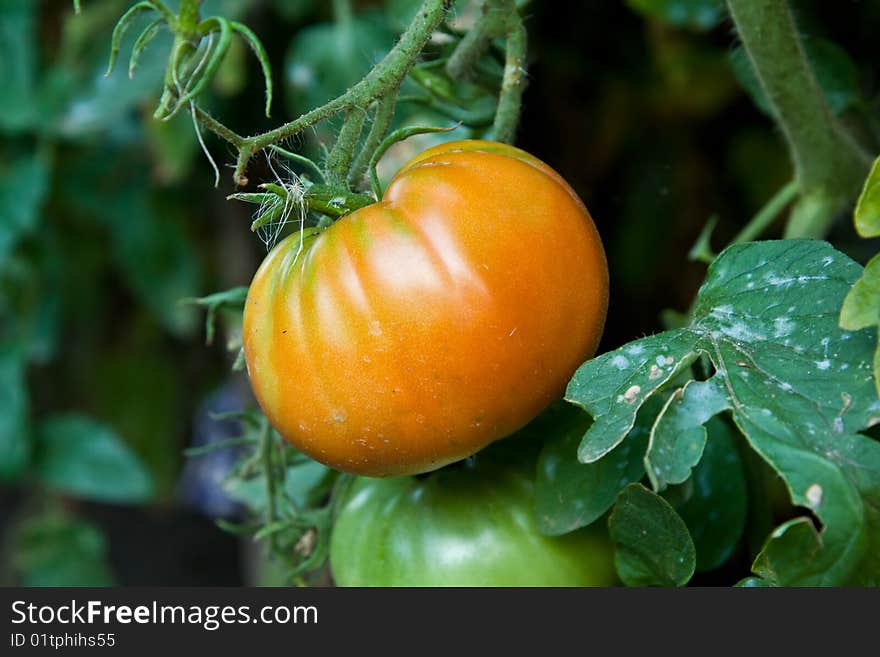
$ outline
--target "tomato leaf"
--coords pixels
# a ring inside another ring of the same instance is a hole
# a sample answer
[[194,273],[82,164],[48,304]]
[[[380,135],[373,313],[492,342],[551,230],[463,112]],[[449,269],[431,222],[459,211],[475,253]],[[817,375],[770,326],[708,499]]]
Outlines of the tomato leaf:
[[[582,407],[594,417],[594,423],[587,434],[589,440],[582,440],[578,450],[578,459],[585,464],[595,462],[613,450],[634,427],[638,411],[648,398],[693,362],[698,356],[694,348],[699,336],[688,329],[679,329],[641,339],[617,350],[593,359],[579,369],[568,385],[566,399]],[[685,354],[681,359],[671,354]]]
[[[804,41],[804,49],[817,81],[833,114],[838,115],[846,111],[858,102],[860,93],[858,68],[844,49],[832,42],[822,39],[812,39]],[[766,114],[772,116],[772,110],[767,96],[743,47],[739,47],[730,54],[730,62],[735,76],[742,86],[749,94],[757,107]]]
[[615,545],[615,564],[622,581],[629,586],[680,586],[686,584],[694,573],[696,558],[694,545],[685,523],[666,500],[636,483],[627,486],[619,495],[609,520],[610,533]]
[[[700,572],[710,571],[722,565],[732,554],[743,533],[747,514],[747,499],[746,482],[743,464],[736,447],[734,429],[718,418],[712,418],[705,423],[709,436],[701,459],[694,469],[689,480],[683,484],[669,489],[669,493],[678,492],[682,500],[678,503],[673,502],[668,493],[666,499],[672,503],[690,531],[696,550],[696,570]],[[681,494],[679,489],[685,489],[687,494]]]
[[747,577],[740,581],[734,586],[744,588],[765,588],[771,586],[766,582],[767,581],[757,577]]
[[40,210],[48,190],[49,182],[49,159],[44,149],[6,159],[0,158],[0,233],[0,262],[4,262],[20,238],[35,230],[40,214]]
[[[880,253],[868,262],[861,277],[857,280],[845,298],[842,306],[839,320],[841,328],[848,330],[858,330],[870,327],[880,327]],[[874,352],[873,362],[874,378],[877,385],[877,392],[880,396],[880,342]]]
[[107,561],[107,548],[104,534],[96,527],[83,521],[67,517],[56,512],[50,512],[29,519],[17,529],[13,546],[12,561],[21,585],[30,587],[41,586],[111,586],[115,582]]
[[[277,491],[277,507],[283,511],[291,501],[298,507],[305,507],[309,505],[312,491],[319,485],[328,472],[328,468],[322,464],[310,459],[285,468],[284,473],[283,484]],[[251,478],[230,477],[224,484],[224,490],[234,499],[244,504],[256,515],[264,513],[268,504],[267,488],[265,475],[261,473]]]
[[[735,245],[725,250],[710,267],[689,326],[636,341],[582,365],[570,383],[566,397],[592,414],[595,420],[578,449],[582,462],[595,462],[607,455],[627,436],[640,405],[672,380],[672,370],[703,356],[716,370],[707,381],[685,384],[675,391],[682,401],[668,403],[653,426],[647,460],[656,488],[680,479],[699,460],[695,455],[703,438],[698,429],[709,414],[728,410],[750,445],[783,479],[794,504],[811,509],[824,525],[820,533],[810,526],[817,549],[807,540],[789,541],[785,532],[771,537],[764,551],[773,557],[773,582],[786,585],[861,584],[880,581],[880,443],[857,433],[880,420],[880,407],[870,369],[874,340],[870,331],[848,332],[837,327],[838,310],[845,294],[859,276],[861,267],[826,243],[806,240],[784,240]],[[689,402],[691,386],[708,401],[706,406]],[[805,529],[799,525],[796,536],[803,537]]]
[[668,484],[683,483],[690,475],[691,469],[700,461],[706,444],[707,434],[705,423],[711,418],[729,407],[722,379],[718,377],[713,377],[706,381],[689,381],[671,396],[658,415],[650,436],[649,446],[645,458],[646,471],[655,489],[662,490]]
[[71,414],[54,416],[42,422],[37,428],[36,437],[35,472],[39,481],[48,487],[79,497],[112,503],[139,503],[149,500],[153,491],[153,485],[148,473],[136,456],[110,428],[87,417]]
[[[840,327],[847,330],[858,330],[870,327],[880,327],[880,253],[868,262],[861,277],[855,283],[844,300],[840,315]],[[858,233],[866,238],[880,236],[880,157],[874,163],[864,185],[856,206],[854,217],[855,225]],[[880,342],[878,342],[873,361],[874,377],[877,384],[877,391],[880,396]]]
[[714,27],[721,21],[725,14],[723,3],[719,0],[626,0],[629,7],[635,11],[647,17],[657,19],[678,27],[686,27],[697,30],[705,31]]
[[866,266],[861,277],[855,283],[845,298],[841,309],[840,324],[842,328],[852,331],[859,330],[880,324],[880,254],[871,259]]
[[14,480],[22,474],[29,461],[31,446],[27,417],[28,397],[24,374],[24,359],[23,350],[12,345],[2,345],[0,349],[0,421],[0,481]]
[[180,300],[184,303],[198,305],[206,308],[205,332],[207,345],[213,344],[217,312],[222,309],[227,307],[239,312],[243,311],[248,291],[247,286],[239,286],[201,297]]
[[0,97],[0,128],[7,130],[24,130],[33,125],[38,119],[38,114],[34,110],[36,95],[36,70],[37,64],[35,15],[37,7],[36,3],[1,0],[0,5],[0,80],[3,80],[3,93]]
[[880,156],[875,161],[864,185],[856,206],[854,215],[855,225],[859,234],[864,237],[875,237],[880,236]]
[[619,492],[629,483],[639,481],[644,475],[643,457],[652,418],[651,407],[657,405],[650,402],[645,405],[646,412],[639,415],[645,419],[636,423],[621,446],[606,458],[591,464],[579,463],[576,457],[579,442],[591,423],[589,416],[573,406],[553,429],[554,438],[547,442],[539,458],[536,488],[536,513],[539,532],[548,535],[561,535],[592,523],[605,513],[613,504]]

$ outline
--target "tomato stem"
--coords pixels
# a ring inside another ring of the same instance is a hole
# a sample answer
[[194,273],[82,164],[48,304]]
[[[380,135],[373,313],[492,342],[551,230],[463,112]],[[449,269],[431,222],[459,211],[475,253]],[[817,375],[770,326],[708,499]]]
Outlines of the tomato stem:
[[391,125],[395,112],[399,89],[395,88],[387,94],[376,101],[376,107],[371,128],[349,172],[348,182],[350,187],[358,188],[362,187],[369,163],[371,157],[386,136]]
[[788,205],[796,198],[799,190],[798,180],[793,180],[776,192],[766,204],[761,208],[741,231],[732,239],[731,244],[741,243],[753,240],[762,234],[784,209]]
[[[265,415],[261,420],[259,439],[261,461],[266,484],[266,491],[267,499],[265,517],[265,527],[274,525],[276,517],[276,485],[274,469],[272,428]],[[268,535],[270,547],[274,552],[277,548],[277,533],[273,532]]]
[[195,35],[200,21],[200,6],[203,0],[181,0],[180,6],[176,23],[176,32],[180,35],[186,37]]
[[485,0],[481,8],[481,14],[473,26],[460,41],[446,62],[446,73],[453,79],[462,79],[470,75],[479,60],[489,47],[492,40],[503,35],[506,21],[498,2],[491,0]]
[[501,90],[493,126],[494,139],[507,143],[513,142],[520,115],[521,101],[526,82],[525,60],[527,47],[527,34],[513,0],[505,0],[504,4],[508,6],[507,35],[505,66]]
[[366,110],[359,106],[352,106],[347,112],[341,129],[325,163],[325,177],[328,182],[341,188],[348,189],[348,175],[354,151],[361,135],[366,118]]
[[786,230],[786,236],[822,238],[827,234],[833,220],[856,196],[870,164],[870,158],[831,112],[808,60],[790,8],[786,0],[727,0],[737,31],[771,107],[775,119],[782,131],[788,144],[802,198],[795,207]]
[[494,115],[493,136],[497,141],[511,143],[514,139],[521,107],[521,98],[526,82],[525,65],[527,34],[514,0],[485,0],[481,14],[474,26],[458,44],[446,63],[446,72],[452,79],[460,79],[471,76],[478,68],[480,59],[494,39],[506,36],[505,63],[502,85]]
[[363,118],[363,108],[369,107],[373,102],[398,88],[434,32],[444,19],[454,0],[425,0],[415,18],[389,53],[360,81],[343,94],[322,106],[318,107],[283,125],[259,135],[244,138],[237,146],[238,154],[234,175],[237,184],[245,184],[244,172],[251,158],[262,149],[290,138],[303,130],[337,114],[358,108]]

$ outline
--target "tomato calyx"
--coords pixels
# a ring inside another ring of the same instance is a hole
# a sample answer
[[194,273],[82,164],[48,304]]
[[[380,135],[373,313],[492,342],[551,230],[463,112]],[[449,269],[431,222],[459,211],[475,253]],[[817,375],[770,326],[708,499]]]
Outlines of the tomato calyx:
[[[255,231],[263,226],[282,222],[286,219],[301,217],[310,212],[315,212],[334,221],[356,210],[376,202],[370,195],[353,192],[341,187],[327,184],[312,184],[302,178],[291,182],[263,183],[258,187],[265,191],[248,193],[235,193],[228,196],[226,200],[237,200],[255,204],[258,208],[252,219],[251,230]],[[318,225],[326,223],[319,220]]]
[[329,185],[321,184],[311,185],[306,193],[304,199],[306,203],[307,209],[338,219],[356,210],[376,202],[371,195],[353,192]]

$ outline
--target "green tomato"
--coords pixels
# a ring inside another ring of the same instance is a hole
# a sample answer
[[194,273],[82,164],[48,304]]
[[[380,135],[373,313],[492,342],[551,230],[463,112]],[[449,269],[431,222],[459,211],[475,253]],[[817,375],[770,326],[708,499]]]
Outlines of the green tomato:
[[384,479],[358,478],[345,494],[334,526],[330,551],[331,570],[338,586],[609,586],[617,584],[611,545],[605,527],[584,529],[562,536],[552,537],[539,534],[533,512],[535,485],[531,471],[507,465],[480,462],[443,469],[424,477],[401,477]]

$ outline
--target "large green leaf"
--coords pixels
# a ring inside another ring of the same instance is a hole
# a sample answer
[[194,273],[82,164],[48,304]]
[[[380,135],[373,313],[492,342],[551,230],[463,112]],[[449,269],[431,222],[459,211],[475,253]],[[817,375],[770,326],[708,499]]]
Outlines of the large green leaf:
[[667,497],[688,527],[696,549],[696,569],[701,572],[713,570],[723,564],[734,551],[743,533],[747,515],[747,500],[746,481],[742,462],[735,444],[735,433],[727,423],[716,417],[708,420],[706,426],[708,437],[701,460],[694,468],[690,479],[681,485],[668,489]]
[[112,573],[107,562],[107,548],[104,536],[98,528],[86,522],[68,517],[59,513],[51,512],[31,518],[17,528],[13,549],[12,559],[20,585],[33,587],[46,586],[52,587],[71,586],[109,586],[114,584]]
[[74,496],[112,503],[141,503],[149,500],[153,492],[152,482],[146,470],[136,456],[110,428],[87,417],[72,414],[55,416],[44,421],[38,426],[36,435],[35,474],[39,481],[48,487]]
[[[858,432],[879,421],[880,409],[870,367],[874,344],[872,333],[843,331],[837,325],[838,310],[844,296],[861,272],[860,266],[822,241],[785,240],[734,245],[723,252],[709,269],[689,326],[639,340],[586,363],[575,373],[566,396],[592,414],[595,418],[578,451],[583,462],[596,462],[608,454],[626,437],[642,404],[671,380],[674,369],[703,356],[715,369],[708,382],[689,385],[712,386],[712,413],[727,410],[750,444],[782,477],[795,504],[808,508],[823,522],[821,533],[810,526],[817,549],[807,549],[804,541],[781,543],[786,533],[772,536],[764,552],[773,555],[774,583],[811,585],[880,583],[880,444]],[[657,431],[669,422],[701,440],[696,432],[706,416],[703,408],[668,404],[658,416],[650,441],[675,439],[671,432]],[[693,449],[648,451],[647,470],[675,468],[676,479],[656,479],[658,488],[679,478],[695,464]],[[674,394],[686,399],[686,385]]]
[[7,481],[19,477],[26,467],[30,456],[31,447],[27,414],[28,406],[28,397],[24,374],[25,359],[24,350],[13,345],[0,345],[0,481]]
[[609,520],[610,535],[615,545],[615,564],[621,580],[629,586],[680,586],[686,584],[693,575],[695,567],[695,548],[685,523],[665,500],[636,482],[627,486],[619,495]]
[[662,490],[668,484],[683,483],[690,475],[690,470],[701,460],[707,439],[706,421],[728,407],[725,388],[721,379],[714,377],[706,381],[689,381],[671,396],[659,414],[651,432],[648,450],[645,456],[646,471],[655,489]]
[[576,460],[577,449],[583,435],[591,423],[590,416],[571,404],[565,409],[549,432],[553,437],[546,443],[538,462],[536,490],[536,517],[539,530],[547,535],[560,535],[590,524],[603,515],[613,504],[619,492],[629,483],[639,481],[644,475],[643,456],[645,452],[650,425],[657,411],[656,404],[648,403],[641,415],[643,422],[637,422],[622,445],[606,458],[594,463],[584,464]]

